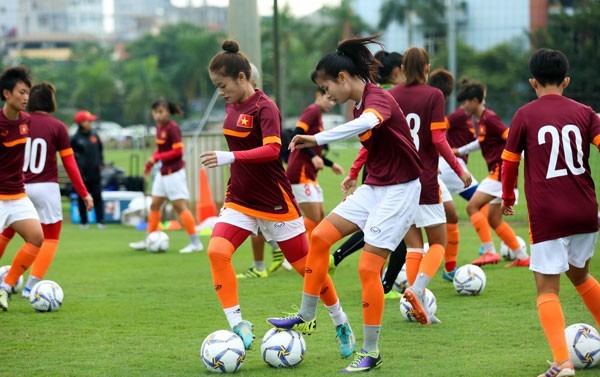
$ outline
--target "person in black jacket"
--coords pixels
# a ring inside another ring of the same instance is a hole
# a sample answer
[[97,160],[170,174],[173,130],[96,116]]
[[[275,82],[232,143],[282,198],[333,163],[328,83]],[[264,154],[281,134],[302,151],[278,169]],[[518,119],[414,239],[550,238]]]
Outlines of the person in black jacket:
[[[104,229],[104,205],[101,194],[102,190],[101,183],[101,170],[104,164],[103,147],[102,143],[96,131],[92,129],[92,121],[99,118],[84,109],[76,113],[74,120],[78,125],[77,131],[71,139],[71,146],[85,185],[93,198],[94,206],[98,228]],[[86,230],[89,226],[87,213],[85,205],[81,197],[78,197],[79,210],[81,221],[81,228]]]

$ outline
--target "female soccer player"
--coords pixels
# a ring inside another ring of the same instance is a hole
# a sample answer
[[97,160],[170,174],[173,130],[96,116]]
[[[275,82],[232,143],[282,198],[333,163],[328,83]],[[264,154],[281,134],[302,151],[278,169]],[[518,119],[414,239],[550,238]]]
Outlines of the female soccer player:
[[9,67],[0,74],[0,99],[5,102],[0,112],[0,227],[4,228],[10,226],[24,239],[25,243],[19,250],[14,258],[9,271],[0,285],[0,309],[8,311],[8,298],[20,276],[30,267],[38,254],[44,238],[42,229],[38,215],[30,199],[26,196],[22,169],[24,160],[25,148],[29,134],[30,117],[24,112],[28,101],[31,84],[30,73],[28,69],[23,67]]
[[367,180],[350,195],[356,185],[356,180],[346,178],[343,183],[343,189],[348,196],[314,230],[311,239],[300,311],[283,318],[271,318],[266,321],[275,327],[285,329],[295,329],[308,333],[314,331],[317,299],[327,273],[330,247],[343,237],[360,229],[365,233],[365,247],[359,262],[359,272],[362,288],[364,339],[362,349],[351,363],[343,372],[363,372],[379,366],[382,362],[378,345],[384,306],[384,293],[380,278],[380,272],[388,256],[399,244],[413,222],[417,211],[421,185],[418,178],[422,170],[422,164],[411,138],[408,126],[400,108],[387,91],[373,84],[375,72],[378,64],[366,45],[376,42],[377,36],[361,38],[352,38],[339,42],[337,50],[324,56],[317,65],[312,75],[312,80],[340,104],[351,100],[355,101],[354,120],[315,135],[296,135],[290,144],[290,149],[307,148],[359,135],[361,142],[369,151],[366,162]]
[[[58,183],[58,167],[56,155],[58,152],[75,189],[84,202],[87,212],[93,207],[93,201],[84,184],[81,176],[71,147],[67,128],[64,124],[50,114],[56,110],[55,89],[51,83],[42,82],[33,86],[29,96],[28,108],[30,112],[30,135],[25,146],[25,161],[23,167],[25,174],[25,190],[27,195],[33,203],[40,218],[44,235],[44,240],[22,293],[23,298],[29,298],[30,291],[36,283],[43,279],[54,258],[58,246],[63,217],[62,212],[60,189]],[[3,254],[9,241],[13,238],[15,231],[12,227],[7,227],[0,236],[0,256]]]
[[593,109],[563,96],[564,89],[568,86],[570,79],[567,75],[569,64],[565,55],[558,50],[540,49],[533,54],[528,65],[532,76],[529,81],[538,98],[519,109],[513,119],[505,149],[503,153],[502,186],[503,214],[514,215],[515,190],[521,153],[525,152],[525,188],[532,240],[530,269],[534,272],[537,289],[537,311],[554,359],[549,369],[538,377],[574,376],[575,372],[570,358],[564,330],[565,321],[558,295],[560,287],[560,275],[563,271],[573,284],[597,323],[600,327],[600,284],[589,273],[589,264],[593,255],[598,235],[598,205],[589,163],[590,144],[600,148],[600,120]]
[[[182,253],[189,253],[201,251],[203,247],[195,230],[195,222],[192,214],[187,205],[189,194],[183,158],[183,145],[179,126],[169,118],[173,115],[181,115],[182,111],[177,105],[167,99],[158,99],[151,105],[153,118],[157,122],[156,129],[156,138],[157,148],[154,154],[147,161],[144,174],[148,176],[152,167],[155,163],[161,162],[160,172],[156,175],[152,187],[152,199],[148,222],[147,233],[149,234],[157,230],[161,219],[161,209],[167,200],[171,201],[176,212],[181,220],[190,240],[190,244],[178,251]],[[137,250],[145,250],[145,241],[130,243],[130,247]]]
[[[308,245],[303,222],[279,156],[281,141],[281,117],[275,104],[260,90],[255,90],[249,82],[250,65],[245,55],[240,52],[237,42],[229,40],[222,44],[223,51],[213,57],[209,66],[210,77],[220,94],[227,101],[226,110],[227,116],[223,126],[223,131],[230,151],[209,151],[201,154],[202,163],[209,168],[231,164],[231,172],[224,207],[214,228],[208,248],[213,282],[219,300],[232,330],[241,337],[247,349],[251,347],[254,337],[251,322],[243,320],[238,298],[237,281],[231,260],[235,251],[251,233],[256,234],[259,227],[267,239],[276,241],[290,263],[300,274],[304,276]],[[325,304],[334,322],[342,356],[351,356],[355,346],[354,336],[339,302],[334,286],[329,277],[324,277],[317,294]]]

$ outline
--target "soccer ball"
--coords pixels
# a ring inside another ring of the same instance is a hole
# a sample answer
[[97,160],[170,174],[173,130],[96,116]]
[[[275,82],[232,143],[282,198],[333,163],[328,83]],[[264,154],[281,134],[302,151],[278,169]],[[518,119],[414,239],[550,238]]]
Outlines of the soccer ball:
[[63,290],[56,282],[49,280],[42,280],[35,284],[32,289],[29,297],[32,307],[39,312],[51,312],[58,311],[63,302],[64,296]]
[[[501,256],[506,260],[511,261],[516,259],[516,256],[512,250],[502,241],[500,245],[500,249],[499,251]],[[517,236],[517,238],[518,242],[521,247],[525,247],[525,251],[526,249],[526,244],[522,237]]]
[[217,330],[206,337],[202,344],[200,354],[202,361],[208,371],[216,373],[233,373],[240,369],[245,360],[246,353],[243,341],[237,334],[227,330]]
[[466,264],[457,269],[454,277],[453,284],[456,291],[461,295],[479,295],[484,291],[486,283],[486,275],[480,267],[470,264]]
[[571,360],[576,368],[592,368],[600,361],[600,334],[594,327],[581,323],[568,326],[565,330],[565,334]]
[[[21,290],[23,286],[23,276],[20,276],[15,285],[11,290],[9,293],[11,294],[15,294],[21,291]],[[0,267],[0,282],[4,281],[4,279],[8,273],[10,268],[10,265],[7,265]]]
[[273,367],[282,368],[292,367],[298,365],[303,359],[306,348],[305,340],[299,331],[292,330],[281,330],[273,328],[268,331],[262,339],[261,348],[261,353],[264,361]]
[[[404,292],[408,286],[408,284],[406,272],[406,265],[404,264],[399,272],[393,285],[393,289],[398,292],[403,293],[405,293]],[[382,278],[384,277],[387,272],[387,267],[382,274]]]
[[[407,320],[411,322],[416,322],[416,318],[414,316],[412,306],[403,296],[400,301],[400,311],[403,317]],[[429,289],[425,289],[425,302],[429,309],[428,312],[433,315],[435,315],[437,308],[437,304],[435,296]]]
[[156,231],[149,234],[146,238],[146,249],[150,252],[155,253],[166,252],[169,247],[169,238],[167,234],[161,231]]

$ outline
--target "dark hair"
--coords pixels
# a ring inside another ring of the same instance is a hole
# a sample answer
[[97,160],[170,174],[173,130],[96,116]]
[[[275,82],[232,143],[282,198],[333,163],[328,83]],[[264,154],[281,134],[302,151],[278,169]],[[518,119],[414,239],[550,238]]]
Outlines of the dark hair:
[[325,95],[326,93],[326,91],[320,87],[319,88],[317,85],[316,92],[322,94],[320,95]]
[[411,47],[404,53],[403,62],[405,81],[405,87],[426,83],[427,79],[426,74],[425,67],[429,62],[429,57],[427,53],[424,49],[417,47]]
[[375,59],[381,63],[381,65],[378,69],[377,82],[381,84],[389,83],[392,81],[390,75],[391,77],[392,72],[395,67],[401,68],[403,57],[402,55],[396,52],[389,52],[384,50],[380,50],[374,54]]
[[42,82],[34,85],[31,89],[29,97],[28,105],[28,109],[30,112],[39,111],[43,111],[48,113],[52,113],[56,111],[55,90],[54,86],[50,83],[46,82]]
[[449,97],[453,90],[454,82],[455,80],[453,75],[447,70],[442,68],[439,68],[430,73],[428,83],[431,86],[441,90],[445,98]]
[[536,51],[529,60],[529,69],[533,77],[544,87],[549,84],[552,85],[560,85],[565,78],[569,69],[569,63],[567,57],[560,51],[543,48]]
[[329,53],[322,58],[317,65],[311,76],[312,81],[316,83],[316,79],[320,77],[327,77],[335,80],[341,71],[346,71],[352,76],[358,76],[368,82],[375,82],[375,73],[377,68],[381,65],[366,46],[367,44],[374,43],[383,46],[380,42],[374,40],[382,35],[380,34],[375,35],[362,38],[349,38],[338,43],[336,51]]
[[163,98],[159,98],[152,103],[151,108],[154,110],[158,108],[159,107],[165,107],[171,115],[183,115],[183,112],[179,106],[173,102],[169,100]]
[[19,81],[31,88],[31,73],[29,68],[22,66],[17,66],[15,67],[9,67],[4,70],[0,75],[0,98],[3,102],[7,100],[4,96],[4,90],[9,90],[11,93]]
[[481,83],[473,81],[469,81],[463,83],[459,90],[457,95],[457,99],[459,102],[463,102],[466,100],[471,100],[477,98],[481,102],[483,101],[485,90],[485,86]]
[[250,63],[246,56],[239,51],[239,46],[237,42],[233,40],[226,40],[222,45],[222,49],[224,50],[214,56],[209,63],[209,70],[212,72],[218,72],[227,77],[231,77],[232,79],[236,79],[241,71],[244,73],[248,81],[251,76],[251,68]]

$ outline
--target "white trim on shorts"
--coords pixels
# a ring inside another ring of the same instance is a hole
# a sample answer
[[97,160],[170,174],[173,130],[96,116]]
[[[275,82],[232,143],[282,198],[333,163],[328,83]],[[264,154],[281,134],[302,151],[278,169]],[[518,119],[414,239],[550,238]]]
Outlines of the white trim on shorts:
[[54,182],[42,182],[36,183],[25,184],[25,188],[27,195],[31,200],[39,216],[40,222],[43,224],[53,224],[63,220],[61,197],[59,184]]
[[165,198],[171,201],[182,199],[189,200],[190,197],[188,189],[186,175],[184,167],[176,172],[164,176],[158,172],[156,175],[152,186],[151,195],[153,196]]
[[250,231],[255,235],[259,235],[259,229],[267,241],[273,241],[280,242],[289,240],[303,233],[306,231],[302,217],[288,221],[276,221],[261,219],[247,215],[232,208],[223,208],[220,213],[218,218],[217,223],[226,223]]
[[414,224],[417,228],[424,228],[438,225],[446,223],[446,216],[444,208],[443,203],[436,204],[419,204],[417,213],[415,217]]
[[[438,168],[440,172],[440,178],[444,183],[451,194],[459,194],[473,187],[478,185],[478,181],[472,176],[472,182],[470,186],[465,189],[464,184],[458,175],[454,172],[450,166],[443,157],[439,157]],[[462,158],[457,158],[459,163],[465,172],[469,172],[469,171],[465,162]]]
[[543,274],[550,275],[560,274],[569,270],[569,264],[579,268],[583,268],[588,260],[593,257],[598,236],[598,232],[591,233],[579,234],[541,242],[530,245],[530,270]]
[[[490,201],[489,204],[502,204],[502,182],[486,177],[479,185],[476,191],[478,191],[496,197]],[[514,206],[518,204],[519,192],[517,188],[514,189],[515,197],[515,202]]]
[[32,202],[28,197],[12,200],[0,200],[0,229],[4,229],[18,221],[30,219],[35,219],[39,221],[39,217]]
[[438,182],[440,189],[442,202],[444,203],[448,202],[453,201],[453,199],[452,195],[445,184],[444,183],[439,174],[438,177]]
[[323,192],[318,183],[314,182],[302,184],[291,184],[292,190],[298,204],[303,203],[323,203],[324,199]]

